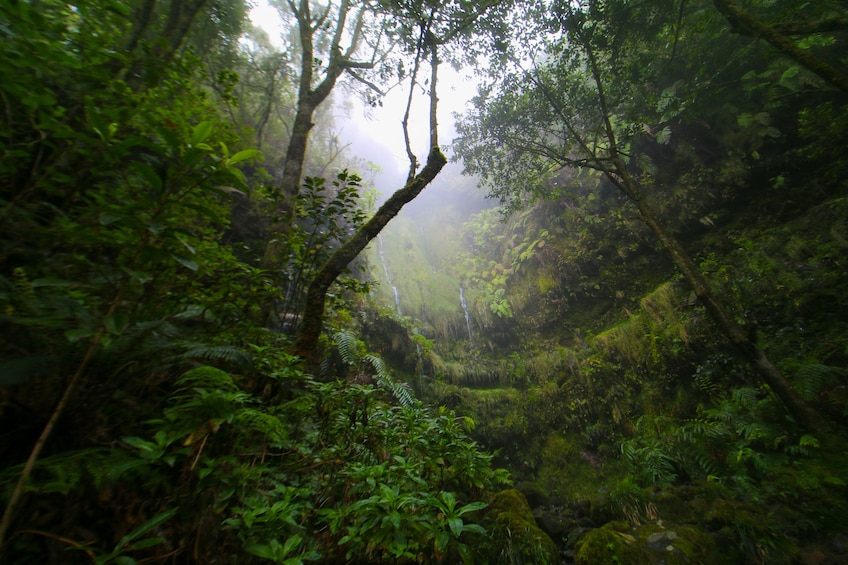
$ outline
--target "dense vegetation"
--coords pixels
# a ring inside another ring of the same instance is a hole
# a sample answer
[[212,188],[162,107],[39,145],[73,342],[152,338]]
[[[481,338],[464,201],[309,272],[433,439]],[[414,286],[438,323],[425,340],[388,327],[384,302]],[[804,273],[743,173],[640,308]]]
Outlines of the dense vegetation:
[[[237,1],[4,0],[0,7],[0,300],[2,307],[0,358],[0,562],[26,563],[842,563],[848,555],[848,388],[848,208],[844,147],[848,142],[847,15],[841,2],[615,1],[560,2],[276,2],[287,28],[282,51],[247,23],[248,5]],[[407,130],[408,182],[378,210],[365,164],[334,135],[333,93],[355,85],[374,106],[385,89],[402,80],[430,94],[428,152],[422,169]],[[501,206],[480,202],[470,181],[443,167],[436,116],[439,62],[475,66],[482,85],[466,116],[457,118],[453,154]],[[436,195],[418,194],[437,177]]]

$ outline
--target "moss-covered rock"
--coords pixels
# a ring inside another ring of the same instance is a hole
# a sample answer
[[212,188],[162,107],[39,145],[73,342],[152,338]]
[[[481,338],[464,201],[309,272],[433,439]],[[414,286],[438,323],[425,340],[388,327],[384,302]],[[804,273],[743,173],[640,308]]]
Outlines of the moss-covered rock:
[[575,562],[581,565],[598,565],[612,563],[619,563],[629,565],[681,565],[707,563],[729,563],[718,551],[710,536],[701,530],[691,526],[677,526],[659,520],[633,528],[625,522],[610,522],[600,528],[590,531],[576,545]]
[[516,489],[509,489],[498,493],[492,498],[483,524],[490,533],[490,561],[495,562],[503,562],[505,557],[507,563],[522,562],[544,565],[557,562],[558,549],[549,536],[539,528],[524,495]]
[[628,525],[618,522],[610,522],[602,527],[590,531],[576,544],[575,562],[579,565],[595,565],[619,563],[629,565],[650,565],[651,561],[647,548],[638,543],[637,537],[628,532]]
[[575,433],[564,435],[557,433],[551,433],[546,436],[536,459],[538,463],[535,482],[539,489],[546,493],[553,504],[566,505],[582,500],[592,508],[587,513],[599,524],[620,517],[617,508],[614,513],[608,512],[609,490],[628,475],[624,462],[611,456],[608,451],[594,451],[586,447],[585,437]]

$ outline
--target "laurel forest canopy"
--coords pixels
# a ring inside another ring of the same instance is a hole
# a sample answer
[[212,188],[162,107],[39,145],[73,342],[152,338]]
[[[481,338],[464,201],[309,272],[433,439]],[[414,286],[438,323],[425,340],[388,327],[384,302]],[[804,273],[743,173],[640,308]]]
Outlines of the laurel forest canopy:
[[[846,560],[848,379],[848,205],[844,148],[848,141],[848,14],[842,1],[693,0],[548,2],[439,0],[273,0],[282,23],[281,47],[247,19],[251,5],[239,0],[4,0],[0,6],[0,317],[0,499],[0,560],[4,563],[645,563],[838,563]],[[406,111],[391,117],[403,133],[407,172],[401,186],[381,186],[361,147],[342,143],[339,107],[353,96],[378,115],[387,92],[404,89]],[[480,88],[464,114],[440,125],[439,98],[457,95],[442,73],[447,67],[475,76]],[[415,120],[427,122],[426,139],[414,139]],[[460,176],[447,152],[473,177]]]

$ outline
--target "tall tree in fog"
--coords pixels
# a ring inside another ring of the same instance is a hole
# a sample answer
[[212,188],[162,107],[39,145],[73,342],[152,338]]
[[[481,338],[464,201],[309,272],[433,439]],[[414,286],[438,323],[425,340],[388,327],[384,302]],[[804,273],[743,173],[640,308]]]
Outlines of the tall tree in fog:
[[[664,152],[673,132],[689,129],[698,118],[696,107],[719,74],[727,71],[728,64],[717,57],[739,58],[739,52],[725,52],[726,46],[710,61],[699,61],[699,39],[686,28],[688,16],[704,24],[704,4],[686,10],[682,3],[666,2],[636,6],[626,2],[564,4],[545,15],[524,37],[523,45],[537,48],[540,55],[526,50],[515,55],[517,69],[498,78],[477,98],[474,113],[461,122],[458,149],[468,170],[480,174],[496,195],[512,200],[529,188],[537,194],[554,191],[553,176],[563,168],[587,169],[601,174],[626,198],[683,275],[720,331],[778,397],[797,421],[810,429],[821,430],[827,428],[819,415],[804,400],[718,296],[657,208],[676,183],[693,182],[683,176],[675,177],[662,170],[663,161],[653,157]],[[698,89],[687,92],[681,76],[669,79],[672,69],[690,74],[686,80]]]
[[[448,161],[439,148],[437,112],[438,68],[444,53],[466,46],[465,55],[472,58],[478,52],[485,36],[492,38],[491,29],[502,29],[502,21],[495,8],[506,6],[506,2],[491,1],[481,2],[440,3],[420,2],[401,3],[390,0],[381,4],[385,14],[394,16],[392,33],[403,42],[407,50],[414,54],[413,68],[409,77],[409,101],[403,121],[403,126],[410,166],[407,182],[386,201],[369,221],[335,252],[316,274],[308,288],[296,352],[314,364],[317,344],[322,329],[325,306],[326,294],[331,284],[346,270],[348,266],[398,213],[404,205],[414,199],[438,174]],[[429,100],[429,152],[425,165],[418,171],[418,160],[412,151],[408,128],[412,93],[418,86],[421,61],[429,62],[430,74],[426,82]],[[475,38],[478,44],[473,47]]]
[[293,19],[297,34],[300,52],[296,109],[278,188],[287,199],[299,193],[300,184],[310,133],[314,125],[313,120],[317,107],[329,97],[343,73],[357,69],[373,69],[380,54],[381,47],[379,41],[369,45],[370,51],[364,60],[354,60],[364,42],[365,27],[374,16],[369,11],[367,5],[349,0],[342,0],[337,7],[331,2],[319,7],[313,6],[309,0],[280,0],[274,3],[285,20]]

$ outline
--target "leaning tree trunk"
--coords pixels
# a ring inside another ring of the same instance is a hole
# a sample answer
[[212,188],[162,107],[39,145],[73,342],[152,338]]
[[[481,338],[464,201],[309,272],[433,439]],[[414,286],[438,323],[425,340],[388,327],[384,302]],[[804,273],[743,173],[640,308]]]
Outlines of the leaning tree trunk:
[[610,119],[610,113],[599,64],[587,39],[582,37],[589,64],[597,89],[603,121],[604,133],[609,143],[608,160],[598,166],[625,197],[636,205],[641,218],[671,257],[720,330],[742,358],[752,366],[763,381],[771,388],[798,423],[808,429],[825,433],[828,427],[824,419],[797,392],[786,377],[770,360],[763,349],[741,329],[725,307],[715,296],[708,282],[680,243],[659,220],[645,201],[639,183],[631,175],[619,152],[615,130]]
[[447,162],[446,158],[436,145],[431,150],[426,164],[419,174],[389,198],[369,221],[349,240],[336,251],[324,265],[309,285],[306,298],[302,326],[295,347],[295,353],[305,359],[310,370],[314,370],[316,366],[315,359],[318,340],[322,329],[325,307],[325,298],[329,287],[366,246],[399,212],[404,205],[416,197],[438,174]]
[[[351,239],[339,248],[321,268],[308,287],[303,316],[303,321],[295,347],[295,353],[306,360],[308,370],[315,371],[317,367],[317,346],[323,324],[326,294],[330,286],[362,251],[399,212],[404,205],[414,199],[438,174],[448,161],[438,146],[437,99],[438,54],[434,44],[431,48],[431,61],[429,121],[430,125],[429,139],[431,148],[426,164],[418,174],[410,177],[405,186],[394,193],[380,208],[373,217],[356,232]],[[414,76],[410,88],[414,88]]]
[[619,189],[636,205],[640,216],[678,267],[698,298],[722,333],[730,342],[739,355],[752,366],[760,377],[778,397],[795,420],[805,428],[819,432],[826,432],[828,427],[823,418],[798,393],[780,369],[773,364],[765,352],[737,323],[726,308],[716,297],[709,283],[678,240],[663,225],[648,206],[630,177],[625,175],[624,182],[632,186],[624,186],[618,179],[614,180]]

